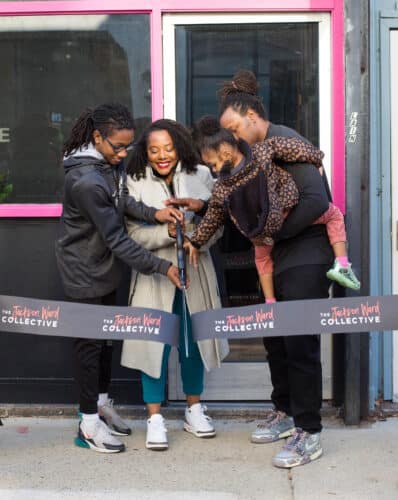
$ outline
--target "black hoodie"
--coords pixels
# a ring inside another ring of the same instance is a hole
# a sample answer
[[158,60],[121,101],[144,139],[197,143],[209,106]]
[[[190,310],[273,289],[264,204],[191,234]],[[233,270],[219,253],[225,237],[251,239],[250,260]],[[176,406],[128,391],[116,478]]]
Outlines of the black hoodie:
[[63,212],[61,217],[59,235],[55,245],[58,266],[66,294],[73,298],[90,298],[103,296],[115,290],[120,282],[122,271],[121,260],[141,273],[148,274],[156,272],[166,275],[171,263],[154,255],[139,245],[127,235],[124,224],[124,216],[130,216],[156,225],[155,213],[156,209],[138,202],[127,194],[125,186],[125,174],[122,165],[113,167],[101,159],[81,154],[83,156],[74,155],[64,160],[65,176],[65,183]]

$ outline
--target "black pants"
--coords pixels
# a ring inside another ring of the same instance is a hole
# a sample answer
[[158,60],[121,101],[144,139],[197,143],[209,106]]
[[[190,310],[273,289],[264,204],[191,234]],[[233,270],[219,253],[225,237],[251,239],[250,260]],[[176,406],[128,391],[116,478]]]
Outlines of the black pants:
[[[320,358],[320,335],[301,335],[299,336],[277,337],[263,338],[264,344],[267,351],[273,389],[271,398],[276,409],[293,416],[295,425],[310,433],[320,432],[322,428],[320,412],[322,401],[322,370]],[[327,298],[330,282],[326,277],[326,273],[330,266],[320,265],[306,265],[292,268],[274,277],[275,296],[278,301]]]
[[[113,346],[111,341],[79,338],[74,340],[74,359],[75,379],[79,388],[79,408],[82,413],[93,414],[97,412],[97,402],[99,393],[107,393],[111,379],[112,357]],[[75,302],[99,305],[115,305],[116,299],[116,291],[102,297],[86,299],[71,299]]]

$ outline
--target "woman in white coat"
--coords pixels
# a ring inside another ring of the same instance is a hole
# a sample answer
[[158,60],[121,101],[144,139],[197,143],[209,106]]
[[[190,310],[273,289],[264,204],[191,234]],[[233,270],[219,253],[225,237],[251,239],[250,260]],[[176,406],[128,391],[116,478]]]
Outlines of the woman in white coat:
[[[129,193],[139,201],[161,209],[167,200],[173,197],[189,198],[191,211],[186,212],[186,231],[189,235],[200,216],[206,211],[207,201],[210,197],[214,181],[208,168],[197,163],[197,157],[188,131],[175,121],[163,119],[155,122],[145,130],[135,147],[127,170],[129,174],[127,182]],[[121,362],[123,366],[141,370],[143,397],[148,409],[146,448],[163,451],[168,448],[167,433],[163,417],[160,413],[161,403],[164,399],[170,346],[150,341],[126,340],[123,345]],[[208,370],[219,366],[228,353],[228,345],[226,340],[207,340],[193,343],[190,322],[188,320],[188,357],[186,357],[183,335],[180,330],[179,356],[183,388],[187,401],[185,412],[184,429],[198,437],[212,437],[216,434],[211,418],[205,414],[205,408],[200,402],[200,396],[203,391],[204,368]],[[176,313],[182,316],[182,292],[161,275],[146,275],[132,270],[129,305],[137,307],[148,307]],[[214,266],[208,248],[202,249],[199,267],[195,268],[187,263],[190,284],[186,292],[188,315],[208,309],[221,307]],[[126,223],[129,235],[137,242],[159,257],[176,262],[175,227],[171,224],[150,225],[129,219]]]

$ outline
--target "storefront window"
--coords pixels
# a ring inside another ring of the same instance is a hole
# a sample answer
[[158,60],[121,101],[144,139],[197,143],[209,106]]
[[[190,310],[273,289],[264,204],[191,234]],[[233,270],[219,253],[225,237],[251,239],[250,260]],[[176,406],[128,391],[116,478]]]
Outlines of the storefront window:
[[80,112],[87,107],[93,107],[104,102],[119,102],[131,109],[139,133],[151,120],[149,15],[135,15],[121,15],[4,17],[0,19],[0,56],[2,77],[0,83],[0,203],[56,203],[62,200],[63,174],[61,152],[62,145]]
[[298,131],[316,145],[319,145],[319,108],[318,23],[314,22],[298,23],[228,24],[214,26],[206,25],[182,25],[176,27],[176,39],[177,87],[179,91],[177,102],[177,119],[190,125],[204,114],[214,114],[217,109],[217,100],[216,91],[222,81],[231,78],[234,73],[240,69],[251,69],[257,76],[263,101],[272,122],[286,125]]

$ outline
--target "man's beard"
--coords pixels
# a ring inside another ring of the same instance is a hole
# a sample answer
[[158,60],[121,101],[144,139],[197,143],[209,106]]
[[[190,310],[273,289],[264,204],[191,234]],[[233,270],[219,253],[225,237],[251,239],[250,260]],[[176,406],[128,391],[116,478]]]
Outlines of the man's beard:
[[219,173],[219,176],[222,177],[227,177],[230,175],[233,168],[233,165],[231,161],[225,161]]

